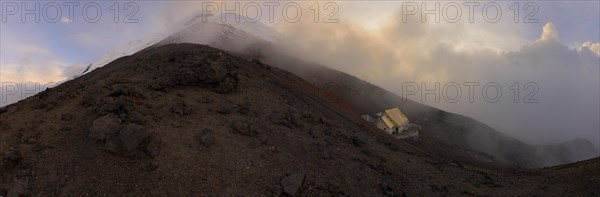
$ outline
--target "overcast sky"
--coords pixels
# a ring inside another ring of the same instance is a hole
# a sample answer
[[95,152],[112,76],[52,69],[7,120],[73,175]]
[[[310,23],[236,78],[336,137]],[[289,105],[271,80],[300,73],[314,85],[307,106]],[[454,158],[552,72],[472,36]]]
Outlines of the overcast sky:
[[[600,145],[599,69],[600,65],[600,5],[598,1],[553,1],[532,3],[518,1],[519,14],[515,22],[515,2],[496,1],[503,15],[496,21],[485,21],[495,16],[494,9],[484,16],[482,7],[491,2],[481,2],[474,9],[473,22],[469,21],[467,8],[463,2],[458,2],[462,17],[454,23],[444,19],[456,16],[451,5],[446,12],[438,11],[441,21],[435,23],[433,15],[427,15],[424,23],[419,11],[423,11],[421,1],[368,1],[335,2],[325,9],[327,2],[320,1],[318,23],[314,22],[313,2],[297,2],[303,13],[297,22],[286,21],[281,7],[290,2],[282,2],[276,7],[273,22],[269,20],[267,9],[263,4],[277,1],[254,1],[263,7],[261,21],[297,43],[299,57],[329,66],[354,75],[401,95],[405,92],[402,85],[411,82],[431,88],[438,82],[443,86],[455,82],[462,86],[462,99],[455,103],[440,99],[439,103],[429,96],[424,103],[453,112],[468,115],[512,136],[533,143],[547,143],[581,137]],[[2,1],[2,21],[0,29],[0,82],[34,82],[42,84],[64,80],[103,54],[143,35],[164,30],[202,8],[202,1],[153,1],[149,2],[135,1],[133,5],[125,1],[98,1],[102,14],[98,21],[85,21],[96,18],[93,10],[82,8],[94,1],[80,2],[74,9],[74,15],[69,15],[68,7],[58,1],[62,14],[57,18],[48,2],[40,1],[40,23],[35,22],[34,15],[27,15],[24,22],[19,9],[14,15],[10,14],[12,5],[22,6],[21,2]],[[502,89],[502,96],[498,102],[491,103],[482,98],[482,87],[491,82],[497,83]],[[475,100],[471,103],[467,99],[465,82],[477,82],[481,85],[475,89]],[[331,19],[337,19],[336,23],[324,23],[325,18],[333,9],[337,10]],[[518,102],[514,103],[514,90],[511,86],[519,82]],[[522,102],[535,89],[532,99],[538,103]],[[416,94],[408,97],[421,102],[422,95]],[[417,4],[417,12],[413,15],[408,14],[411,10]],[[428,8],[434,7],[436,2],[426,1]],[[440,1],[440,11],[449,2]],[[26,2],[28,8],[35,6],[35,2]],[[241,2],[242,8],[253,1]],[[249,11],[247,15],[256,16],[255,12]],[[57,22],[46,22],[49,17]],[[127,18],[131,23],[123,23]],[[528,18],[530,23],[523,23]]]

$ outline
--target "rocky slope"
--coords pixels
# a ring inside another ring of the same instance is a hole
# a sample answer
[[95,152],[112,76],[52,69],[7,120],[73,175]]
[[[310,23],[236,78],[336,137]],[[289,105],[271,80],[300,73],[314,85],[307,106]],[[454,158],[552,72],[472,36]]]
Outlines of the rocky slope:
[[[358,114],[373,114],[394,107],[400,107],[410,120],[421,125],[424,131],[421,136],[421,140],[408,142],[432,152],[438,152],[442,154],[462,154],[457,156],[465,156],[488,162],[497,162],[507,165],[528,168],[550,166],[580,161],[600,156],[600,149],[585,139],[578,139],[562,143],[545,145],[531,145],[504,134],[470,117],[448,112],[407,99],[348,74],[318,64],[306,62],[282,53],[280,49],[268,47],[259,52],[248,53],[249,57],[260,57],[263,61],[295,74],[337,98],[330,102],[343,103]],[[258,53],[258,56],[251,56]]]
[[108,195],[112,196],[133,195],[169,195],[330,196],[384,196],[479,195],[494,196],[517,195],[600,195],[600,162],[596,160],[554,168],[531,170],[496,167],[471,158],[437,153],[431,147],[394,139],[361,120],[350,104],[330,101],[339,99],[295,75],[254,60],[250,61],[207,46],[186,44],[148,48],[131,56],[120,58],[101,68],[7,107],[0,116],[0,196],[29,195]]

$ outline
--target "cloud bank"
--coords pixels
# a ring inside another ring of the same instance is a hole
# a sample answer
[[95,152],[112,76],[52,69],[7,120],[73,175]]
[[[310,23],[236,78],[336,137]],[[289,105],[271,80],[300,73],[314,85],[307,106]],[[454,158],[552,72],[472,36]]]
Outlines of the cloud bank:
[[[379,24],[375,31],[359,23],[346,22],[333,25],[308,23],[293,24],[283,23],[276,26],[278,30],[296,42],[294,53],[304,59],[332,67],[366,80],[400,95],[404,95],[403,83],[412,82],[420,85],[425,83],[425,89],[435,89],[436,82],[440,83],[439,94],[443,98],[444,84],[456,82],[462,86],[462,98],[456,103],[443,100],[436,102],[435,96],[418,94],[407,96],[411,99],[452,112],[467,115],[483,122],[502,132],[532,144],[549,144],[579,138],[588,139],[597,146],[600,144],[600,106],[599,86],[600,64],[599,43],[586,42],[575,48],[570,48],[560,42],[560,33],[552,22],[547,22],[539,31],[537,39],[530,41],[502,36],[521,37],[519,27],[515,26],[515,32],[502,32],[503,29],[509,28],[515,24],[486,24],[474,23],[444,24],[409,21],[405,23],[400,20],[400,11]],[[500,100],[493,102],[487,101],[482,94],[496,98],[494,89],[483,92],[482,87],[490,82],[496,84],[502,89]],[[475,82],[479,84],[475,89],[475,100],[470,102],[466,94],[469,88],[461,84]],[[520,43],[520,47],[510,50],[511,47],[494,47],[494,43],[500,43],[504,41]],[[456,89],[450,89],[451,99],[456,97]]]

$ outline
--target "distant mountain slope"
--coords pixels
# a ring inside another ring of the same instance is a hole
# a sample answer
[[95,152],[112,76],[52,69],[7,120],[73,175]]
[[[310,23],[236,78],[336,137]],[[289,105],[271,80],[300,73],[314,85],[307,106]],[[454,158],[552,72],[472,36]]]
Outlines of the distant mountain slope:
[[[282,68],[301,77],[340,99],[332,102],[342,102],[347,104],[359,114],[373,114],[394,107],[400,107],[407,115],[409,119],[423,126],[422,141],[413,144],[439,146],[440,143],[451,147],[430,147],[441,151],[443,155],[455,151],[462,151],[482,160],[495,160],[522,167],[536,167],[556,165],[584,160],[599,155],[598,148],[585,139],[580,139],[553,145],[536,146],[527,144],[506,135],[474,119],[464,116],[447,112],[403,98],[395,94],[348,74],[321,65],[310,63],[279,53],[280,49],[266,49],[257,57],[263,57],[263,61]],[[449,152],[446,148],[457,148]]]
[[[0,195],[77,195],[135,195],[181,195],[321,196],[340,195],[363,196],[499,195],[598,195],[600,187],[598,183],[567,174],[549,177],[553,172],[496,168],[466,159],[456,160],[450,155],[439,155],[393,138],[355,117],[343,103],[328,102],[337,99],[292,74],[256,61],[249,61],[206,46],[185,44],[149,48],[132,56],[120,58],[101,68],[7,107],[0,116]],[[578,170],[572,167],[564,167],[563,172]],[[590,171],[589,176],[600,177],[596,171]],[[572,182],[562,183],[562,178],[568,178]]]

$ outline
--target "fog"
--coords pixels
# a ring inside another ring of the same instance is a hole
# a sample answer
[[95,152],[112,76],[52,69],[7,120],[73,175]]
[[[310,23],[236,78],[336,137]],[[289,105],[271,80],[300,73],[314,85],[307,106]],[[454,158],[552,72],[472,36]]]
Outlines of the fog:
[[[539,30],[537,39],[524,42],[514,50],[502,51],[486,47],[469,46],[476,42],[461,42],[461,39],[472,39],[470,29],[482,26],[490,26],[486,31],[478,32],[475,37],[493,40],[502,39],[496,37],[494,24],[431,24],[418,21],[402,23],[399,10],[388,20],[379,26],[375,32],[356,23],[346,22],[333,25],[308,23],[282,23],[276,26],[277,30],[292,40],[296,41],[294,55],[306,60],[316,62],[346,72],[410,99],[451,112],[466,115],[482,122],[508,135],[528,143],[538,145],[568,141],[578,138],[584,138],[598,146],[600,142],[599,50],[600,44],[587,43],[575,48],[570,48],[560,42],[560,31],[549,21]],[[420,91],[412,92],[403,89],[407,85],[416,84]],[[478,84],[470,94],[465,82]],[[456,100],[457,90],[455,84],[460,85],[462,96]],[[438,92],[423,95],[423,89],[434,89]],[[501,88],[501,96],[497,97],[496,88]],[[488,85],[487,93],[482,89]],[[436,83],[440,83],[440,87],[435,88]],[[473,96],[472,103],[468,95]]]

